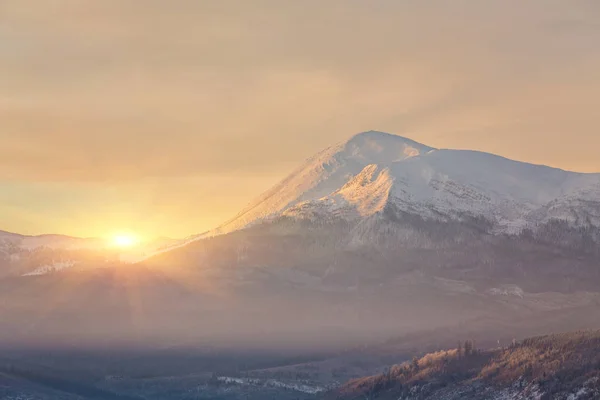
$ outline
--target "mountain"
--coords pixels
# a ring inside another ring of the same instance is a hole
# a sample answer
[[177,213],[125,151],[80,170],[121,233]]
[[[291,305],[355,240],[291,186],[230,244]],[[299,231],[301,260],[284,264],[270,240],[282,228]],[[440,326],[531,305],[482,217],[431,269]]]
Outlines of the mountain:
[[30,236],[0,231],[0,276],[25,275],[31,276],[44,274],[70,268],[86,260],[90,261],[95,258],[101,258],[98,253],[106,247],[104,241],[97,239],[90,239],[78,238],[62,235],[48,235]]
[[[583,174],[514,161],[494,155],[464,150],[438,150],[395,135],[372,131],[356,135],[347,141],[321,152],[223,226],[147,259],[139,265],[155,270],[201,275],[202,287],[211,287],[239,304],[227,313],[233,318],[238,311],[256,318],[235,328],[241,332],[256,323],[263,329],[285,335],[295,332],[306,338],[333,327],[339,336],[384,337],[402,332],[462,325],[464,329],[477,329],[482,335],[487,328],[542,333],[544,321],[558,328],[566,313],[576,316],[567,327],[596,327],[596,311],[585,320],[580,317],[600,300],[598,263],[600,259],[600,174]],[[302,321],[292,318],[296,313],[304,316]],[[510,322],[520,320],[520,327]]]
[[0,342],[17,339],[25,341],[50,340],[64,343],[106,341],[145,343],[218,343],[226,346],[338,350],[391,337],[432,332],[429,341],[439,343],[467,333],[476,340],[494,335],[511,338],[579,328],[600,328],[600,245],[600,177],[527,164],[480,152],[435,149],[404,138],[380,132],[364,132],[315,156],[234,218],[213,231],[169,246],[133,265],[109,260],[38,276],[27,276],[25,271],[0,278],[0,292],[5,293],[0,313],[5,328],[0,334]]
[[262,195],[233,219],[217,229],[214,233],[221,233],[239,229],[268,217],[275,216],[295,205],[308,201],[321,199],[334,193],[345,186],[352,178],[358,175],[369,165],[377,165],[384,166],[432,151],[433,149],[410,140],[379,132],[367,132],[355,136],[346,143],[337,145],[326,149],[308,160],[305,164],[273,188]]
[[546,399],[583,400],[600,398],[600,331],[583,331],[571,333],[530,338],[503,348],[481,351],[470,347],[472,342],[466,341],[467,347],[428,354],[419,359],[393,366],[383,374],[353,380],[322,397],[339,400],[347,399],[440,400],[460,400],[481,399],[506,400],[510,399],[529,400]]
[[110,263],[134,261],[162,247],[173,245],[174,239],[162,238],[146,243],[133,249],[117,249],[109,245],[106,240],[97,238],[80,238],[63,235],[49,234],[32,236],[0,231],[0,277],[9,276],[31,276],[47,274],[70,268],[86,268],[102,266]]
[[565,220],[577,226],[600,225],[600,174],[582,174],[509,160],[498,156],[474,151],[435,149],[405,138],[381,132],[370,131],[355,135],[346,142],[327,149],[311,158],[300,168],[255,201],[233,219],[212,232],[213,235],[230,232],[281,216],[291,216],[299,218],[330,218],[337,215],[346,218],[362,218],[381,213],[388,207],[404,213],[416,214],[426,219],[443,220],[454,219],[466,214],[483,217],[493,223],[498,232],[516,233],[526,227],[539,225],[553,219]]

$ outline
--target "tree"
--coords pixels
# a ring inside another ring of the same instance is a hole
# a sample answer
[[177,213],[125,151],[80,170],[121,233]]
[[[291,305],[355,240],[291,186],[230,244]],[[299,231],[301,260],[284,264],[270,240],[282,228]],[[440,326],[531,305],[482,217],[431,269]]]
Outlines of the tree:
[[467,357],[473,355],[474,348],[473,341],[471,340],[467,340],[464,344],[464,351],[465,357]]
[[468,340],[467,339],[464,343],[464,349],[465,357],[467,357],[471,355],[472,349],[472,345],[470,341]]
[[420,371],[419,370],[419,361],[417,357],[413,357],[411,365],[414,372]]

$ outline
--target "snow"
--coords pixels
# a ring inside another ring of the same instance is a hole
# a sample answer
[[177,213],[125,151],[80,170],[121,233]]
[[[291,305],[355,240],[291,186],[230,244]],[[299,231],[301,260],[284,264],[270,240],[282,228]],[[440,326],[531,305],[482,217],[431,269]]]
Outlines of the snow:
[[585,382],[583,387],[576,392],[571,394],[567,398],[567,400],[576,400],[584,398],[597,398],[600,394],[597,389],[592,388],[598,383],[598,378],[592,378]]
[[55,262],[49,265],[45,265],[41,266],[30,272],[21,276],[36,276],[43,275],[54,272],[73,267],[76,264],[72,261],[63,261],[59,262]]
[[415,157],[433,150],[429,147],[401,137],[381,132],[369,131],[354,136],[348,141],[326,149],[310,159],[301,167],[280,183],[257,199],[233,219],[215,230],[211,234],[225,233],[242,228],[250,224],[281,213],[285,210],[304,202],[317,200],[333,194],[340,189],[369,165],[383,166]]
[[217,229],[199,238],[221,234],[244,228],[268,219],[283,215],[301,218],[328,214],[350,218],[364,217],[382,212],[387,204],[393,203],[397,209],[419,214],[426,218],[452,218],[464,213],[484,217],[497,222],[499,232],[517,233],[525,227],[545,222],[553,218],[567,220],[579,225],[591,223],[600,227],[600,174],[584,174],[515,161],[487,153],[466,150],[436,149],[402,137],[381,132],[369,131],[354,136],[347,142],[328,148],[310,159],[301,167],[249,206],[234,218]]
[[321,213],[333,213],[337,215],[356,216],[366,216],[383,211],[388,201],[393,182],[388,169],[382,169],[374,164],[370,164],[363,169],[359,174],[349,180],[342,188],[330,195],[315,201],[309,201],[303,202],[283,212],[283,215],[294,216],[303,216],[307,211],[317,215],[320,208]]
[[326,389],[321,387],[308,385],[296,382],[290,382],[288,383],[272,379],[264,380],[248,378],[224,377],[217,377],[218,381],[228,384],[246,385],[275,387],[298,392],[310,394],[317,394],[325,391]]
[[509,296],[521,298],[525,297],[525,293],[523,289],[516,285],[506,285],[496,288],[492,288],[488,290],[488,294],[495,296]]

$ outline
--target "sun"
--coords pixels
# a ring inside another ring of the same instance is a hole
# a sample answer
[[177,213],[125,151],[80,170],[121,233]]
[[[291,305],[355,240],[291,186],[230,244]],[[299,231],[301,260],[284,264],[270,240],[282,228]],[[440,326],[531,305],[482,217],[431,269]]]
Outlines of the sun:
[[134,235],[128,234],[119,234],[114,236],[112,240],[114,245],[117,247],[126,248],[135,246],[138,242],[138,240]]

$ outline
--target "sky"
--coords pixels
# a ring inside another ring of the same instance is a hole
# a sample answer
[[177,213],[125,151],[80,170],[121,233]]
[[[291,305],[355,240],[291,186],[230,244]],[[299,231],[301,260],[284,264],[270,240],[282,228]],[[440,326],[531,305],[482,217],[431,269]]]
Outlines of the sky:
[[58,233],[80,236],[104,236],[127,230],[146,238],[160,236],[183,237],[217,227],[313,154],[358,132],[374,129],[399,134],[434,147],[476,149],[516,159],[584,172],[600,172],[600,3],[596,0],[293,0],[0,0],[0,229],[27,234]]

